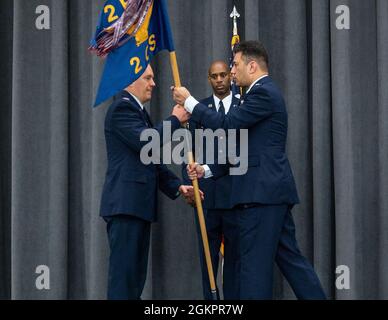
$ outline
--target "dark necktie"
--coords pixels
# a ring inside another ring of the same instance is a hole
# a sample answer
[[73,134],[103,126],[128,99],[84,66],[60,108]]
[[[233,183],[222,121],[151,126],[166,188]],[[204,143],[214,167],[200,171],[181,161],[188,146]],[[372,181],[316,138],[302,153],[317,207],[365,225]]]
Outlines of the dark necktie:
[[224,105],[222,101],[220,101],[219,106],[218,112],[224,115],[226,114]]

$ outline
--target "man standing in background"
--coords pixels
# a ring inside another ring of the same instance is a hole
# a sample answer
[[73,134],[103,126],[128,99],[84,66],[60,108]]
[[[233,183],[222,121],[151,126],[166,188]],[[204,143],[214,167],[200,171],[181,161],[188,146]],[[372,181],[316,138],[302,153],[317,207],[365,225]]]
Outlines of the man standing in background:
[[[219,254],[223,235],[225,242],[223,280],[223,292],[226,299],[231,296],[231,291],[234,290],[233,283],[236,274],[235,253],[233,250],[229,250],[229,244],[231,240],[229,234],[234,231],[233,226],[233,215],[231,210],[230,199],[231,177],[227,175],[217,179],[203,179],[199,181],[200,187],[205,195],[205,199],[203,203],[204,215],[205,219],[214,274],[217,275],[219,260]],[[208,80],[214,93],[209,97],[200,102],[209,108],[212,112],[217,113],[228,114],[232,108],[237,108],[239,104],[239,99],[233,95],[230,89],[231,85],[231,76],[229,66],[223,61],[214,61],[211,65],[208,72]],[[197,214],[196,219],[198,235],[200,243],[200,256],[202,276],[204,300],[212,300],[212,296],[209,283],[209,279]],[[193,141],[192,145],[194,150],[203,155],[203,163],[206,163],[206,156],[207,150],[205,137],[203,140],[201,148],[195,144],[195,130],[203,128],[199,122],[189,120],[189,127]],[[192,184],[187,174],[186,165],[182,165],[182,174],[185,184]],[[214,150],[217,152],[226,152],[226,150],[219,150],[217,141],[215,141]],[[219,155],[215,154],[213,158],[217,159]],[[217,139],[225,139],[225,137],[221,136]],[[200,154],[195,154],[197,160]]]

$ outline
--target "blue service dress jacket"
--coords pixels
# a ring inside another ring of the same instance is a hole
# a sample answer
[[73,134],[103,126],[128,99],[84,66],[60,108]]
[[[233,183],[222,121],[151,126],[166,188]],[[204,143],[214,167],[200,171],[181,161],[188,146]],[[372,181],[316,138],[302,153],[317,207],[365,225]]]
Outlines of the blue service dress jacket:
[[[247,142],[248,152],[248,159],[245,159],[248,164],[247,174],[232,176],[231,199],[231,206],[246,204],[262,204],[275,205],[288,204],[292,205],[299,203],[298,195],[294,179],[286,153],[286,148],[288,121],[288,117],[284,100],[280,91],[270,77],[265,77],[256,83],[244,97],[239,107],[233,109],[226,115],[214,112],[205,105],[200,103],[195,107],[191,119],[205,127],[215,130],[219,128],[227,129],[248,129],[249,138]],[[230,166],[210,165],[211,170],[215,178],[229,174]]]
[[[162,164],[143,164],[140,158],[141,149],[149,142],[140,141],[140,136],[144,130],[152,128],[152,123],[148,116],[132,96],[124,90],[119,98],[111,105],[107,113],[105,123],[105,134],[108,159],[108,167],[102,196],[100,214],[103,218],[118,215],[131,215],[152,222],[157,221],[157,214],[156,209],[158,188],[171,199],[176,199],[179,195],[180,179]],[[182,126],[177,117],[171,116],[166,121],[170,121],[173,132]],[[163,144],[163,132],[162,123],[152,129],[157,130],[161,138],[161,144]]]

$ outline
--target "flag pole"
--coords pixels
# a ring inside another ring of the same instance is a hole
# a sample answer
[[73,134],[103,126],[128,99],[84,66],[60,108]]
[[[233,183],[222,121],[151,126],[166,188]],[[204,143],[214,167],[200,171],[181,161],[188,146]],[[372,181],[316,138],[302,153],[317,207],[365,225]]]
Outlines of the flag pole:
[[[207,266],[211,292],[213,300],[218,300],[217,296],[217,292],[215,279],[209,245],[207,233],[206,224],[203,211],[202,203],[199,190],[199,184],[197,179],[192,181],[194,189],[194,193],[195,201],[199,222],[203,245],[206,261]],[[170,52],[170,59],[171,65],[174,81],[175,87],[181,87],[181,83],[178,66],[175,50],[174,52]],[[194,156],[191,149],[188,153],[188,161],[189,165],[193,165],[195,163]]]

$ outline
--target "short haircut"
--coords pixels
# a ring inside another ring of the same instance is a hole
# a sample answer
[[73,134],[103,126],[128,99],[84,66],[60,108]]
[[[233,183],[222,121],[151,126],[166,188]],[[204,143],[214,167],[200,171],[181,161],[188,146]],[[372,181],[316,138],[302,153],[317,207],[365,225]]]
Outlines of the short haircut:
[[269,57],[266,49],[262,43],[258,41],[244,41],[237,44],[234,48],[234,54],[241,52],[244,60],[246,64],[252,61],[256,61],[260,66],[263,70],[268,70],[269,64]]
[[226,68],[227,72],[231,72],[230,71],[228,64],[225,61],[221,60],[216,60],[214,61],[213,61],[208,70],[208,74],[209,76],[211,75],[211,71],[213,67],[217,64],[221,64]]

